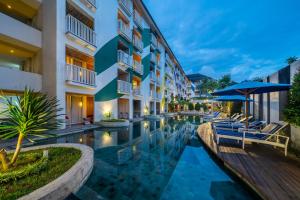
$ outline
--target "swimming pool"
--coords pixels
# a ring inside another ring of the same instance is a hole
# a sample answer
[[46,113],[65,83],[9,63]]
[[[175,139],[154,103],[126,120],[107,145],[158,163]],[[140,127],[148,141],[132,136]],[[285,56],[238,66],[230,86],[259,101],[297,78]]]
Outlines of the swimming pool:
[[129,127],[118,129],[97,129],[64,137],[48,140],[47,143],[61,143],[68,142],[85,144],[91,146],[95,151],[93,172],[88,180],[78,192],[74,194],[74,198],[79,199],[192,199],[253,199],[251,194],[228,176],[211,158],[195,136],[195,129],[199,123],[202,123],[201,118],[188,117],[163,118],[159,120],[131,123]]

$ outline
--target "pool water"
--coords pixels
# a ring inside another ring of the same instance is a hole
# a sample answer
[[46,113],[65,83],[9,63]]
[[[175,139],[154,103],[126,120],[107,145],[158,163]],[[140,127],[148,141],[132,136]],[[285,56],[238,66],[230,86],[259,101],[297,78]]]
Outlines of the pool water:
[[93,148],[95,153],[94,160],[94,168],[90,177],[80,190],[73,195],[73,199],[165,199],[253,199],[251,194],[233,180],[213,161],[197,138],[195,133],[197,126],[202,122],[201,118],[193,117],[176,117],[174,118],[164,118],[154,121],[144,121],[132,123],[127,128],[115,129],[97,129],[64,137],[48,140],[47,143],[63,143],[65,142],[85,144]]

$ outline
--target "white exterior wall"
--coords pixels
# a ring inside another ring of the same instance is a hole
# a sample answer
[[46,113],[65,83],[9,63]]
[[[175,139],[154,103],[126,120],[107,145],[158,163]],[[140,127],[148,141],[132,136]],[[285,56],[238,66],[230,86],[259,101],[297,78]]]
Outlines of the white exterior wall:
[[[279,121],[279,92],[274,92],[270,93],[270,122],[275,122]],[[273,83],[279,83],[279,79],[278,75],[280,74],[276,73],[270,76],[270,82]]]

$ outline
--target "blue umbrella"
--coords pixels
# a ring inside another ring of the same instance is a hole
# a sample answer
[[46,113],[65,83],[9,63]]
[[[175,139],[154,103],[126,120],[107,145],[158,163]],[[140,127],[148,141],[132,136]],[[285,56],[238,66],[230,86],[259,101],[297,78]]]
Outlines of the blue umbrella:
[[[243,102],[246,101],[246,97],[241,95],[233,95],[229,96],[230,95],[226,96],[222,96],[212,99],[215,101],[231,101],[236,102],[234,101],[239,101]],[[249,99],[248,101],[253,101],[253,99]]]
[[247,82],[244,82],[233,85],[220,90],[218,90],[212,93],[212,95],[218,96],[233,95],[244,95],[246,99],[246,127],[248,127],[248,106],[249,102],[248,100],[250,95],[253,94],[259,94],[273,92],[289,90],[291,86],[290,84],[279,84],[264,82],[258,82],[251,81]]

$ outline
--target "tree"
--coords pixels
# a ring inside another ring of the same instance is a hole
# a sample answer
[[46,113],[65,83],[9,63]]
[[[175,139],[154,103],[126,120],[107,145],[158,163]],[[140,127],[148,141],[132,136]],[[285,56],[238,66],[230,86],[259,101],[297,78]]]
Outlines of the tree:
[[194,110],[194,104],[190,102],[188,105],[189,112],[190,111]]
[[49,97],[45,94],[38,92],[25,88],[24,93],[14,102],[10,99],[4,96],[0,96],[4,100],[4,104],[7,108],[0,114],[4,117],[1,121],[0,126],[0,139],[4,140],[16,137],[17,136],[18,138],[15,151],[11,160],[8,159],[5,149],[0,149],[0,158],[3,166],[3,170],[7,170],[11,166],[15,164],[22,147],[23,140],[26,139],[33,142],[28,136],[46,137],[50,135],[45,133],[45,131],[56,129],[58,128],[60,124],[56,118],[58,117],[57,112],[62,111],[58,107],[58,102],[56,98]]
[[263,79],[265,78],[259,77],[255,77],[251,79],[251,81],[262,82],[263,82]]
[[292,86],[292,87],[289,92],[288,101],[288,103],[284,111],[284,115],[286,120],[287,121],[291,124],[298,126],[300,126],[300,71],[294,75],[294,78]]
[[287,64],[289,64],[289,65],[296,61],[297,61],[298,58],[295,56],[293,56],[286,59]]
[[213,91],[218,87],[218,83],[215,80],[206,78],[206,79],[203,80],[201,84],[198,85],[198,88],[201,92],[201,94],[207,94]]
[[218,85],[218,89],[222,89],[229,86],[234,84],[234,83],[231,79],[231,75],[229,74],[222,76],[220,80],[219,78]]
[[200,111],[201,106],[200,103],[197,102],[195,106],[195,110],[198,111]]

